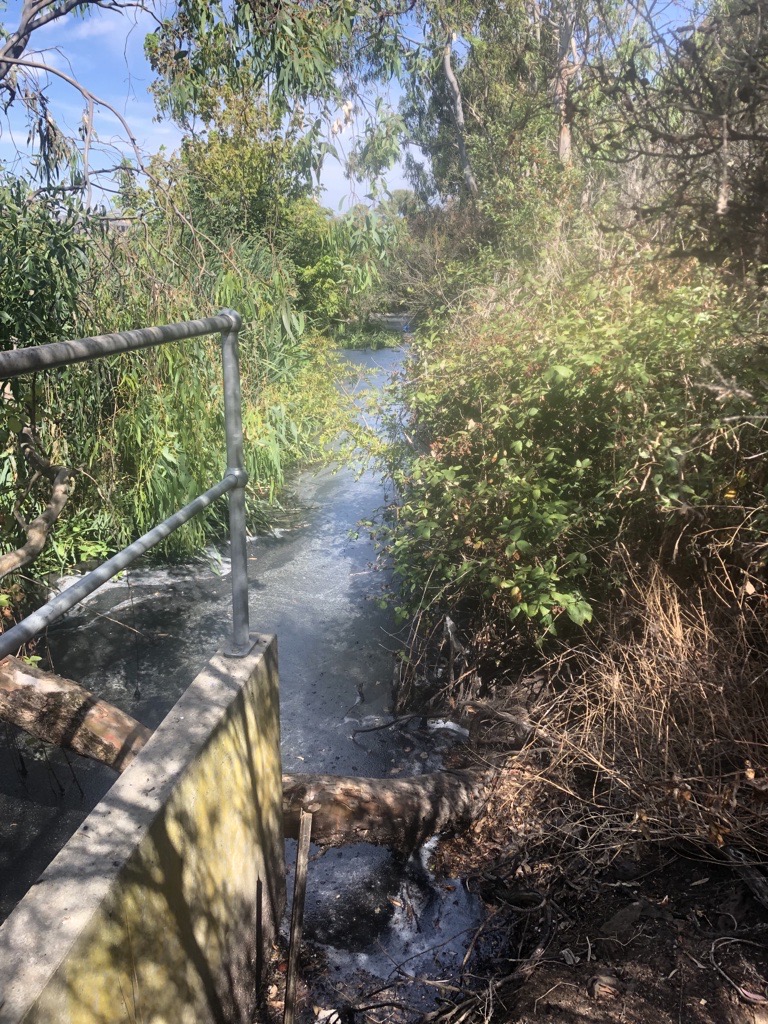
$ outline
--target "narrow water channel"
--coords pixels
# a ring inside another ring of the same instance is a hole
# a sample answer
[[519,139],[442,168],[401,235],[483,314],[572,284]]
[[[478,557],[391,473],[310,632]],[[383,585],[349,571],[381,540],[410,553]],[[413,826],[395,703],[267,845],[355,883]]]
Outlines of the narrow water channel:
[[[397,637],[392,618],[375,601],[385,582],[373,567],[375,553],[365,533],[356,534],[358,521],[371,515],[387,497],[377,475],[342,466],[304,470],[290,483],[302,512],[295,526],[249,543],[251,628],[278,634],[283,769],[379,777],[433,770],[439,763],[440,739],[385,730],[354,738],[354,727],[385,719],[389,705]],[[230,588],[226,558],[166,569],[137,568],[103,589],[48,634],[54,669],[129,711],[144,723],[154,728],[227,635],[230,621]],[[386,851],[358,845],[316,857],[310,865],[306,924],[308,938],[323,947],[330,979],[358,979],[364,989],[367,979],[386,979],[401,961],[406,975],[448,967],[459,955],[479,917],[479,908],[457,882],[436,886],[417,868],[400,864]],[[113,782],[113,774],[102,766],[59,750],[40,755],[40,746],[9,730],[0,730],[0,919],[6,915]],[[351,386],[380,386],[402,361],[400,352],[349,353]]]

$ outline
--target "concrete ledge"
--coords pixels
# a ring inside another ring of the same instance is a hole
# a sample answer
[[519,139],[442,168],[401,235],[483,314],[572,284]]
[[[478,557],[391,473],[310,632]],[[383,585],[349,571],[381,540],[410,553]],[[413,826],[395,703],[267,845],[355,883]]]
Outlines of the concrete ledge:
[[215,657],[191,685],[143,749],[0,929],[0,1024],[201,1024],[205,1022],[250,1024],[256,1016],[262,953],[272,938],[284,905],[284,881],[277,656],[275,637],[260,636],[247,658]]

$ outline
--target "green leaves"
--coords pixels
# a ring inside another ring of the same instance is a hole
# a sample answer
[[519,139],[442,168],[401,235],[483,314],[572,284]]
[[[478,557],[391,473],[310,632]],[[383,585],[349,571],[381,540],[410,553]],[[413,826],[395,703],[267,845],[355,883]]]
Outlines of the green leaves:
[[72,330],[79,286],[84,276],[88,244],[83,223],[83,210],[78,202],[61,200],[45,194],[33,197],[31,189],[20,179],[0,175],[0,292],[3,308],[0,317],[0,348],[6,349],[14,345],[44,344]]
[[403,69],[396,20],[386,3],[362,7],[353,0],[317,0],[309,5],[301,0],[269,0],[255,5],[222,0],[210,4],[201,0],[180,0],[173,13],[147,41],[146,54],[159,79],[153,88],[161,111],[188,126],[196,114],[206,120],[214,116],[221,88],[248,89],[252,94],[268,96],[270,106],[281,115],[311,103],[328,114],[349,96],[353,69],[361,75],[374,69],[388,78]]
[[[321,320],[317,307],[297,308],[297,269],[278,247],[257,236],[227,238],[226,249],[196,235],[169,208],[165,187],[133,196],[148,215],[142,225],[106,234],[93,228],[78,207],[32,197],[21,182],[0,183],[0,286],[3,296],[0,343],[7,347],[189,319],[230,305],[242,313],[246,326],[240,337],[247,469],[251,480],[250,510],[273,497],[290,463],[305,456],[321,457],[328,431],[340,429],[344,417],[334,357],[311,333],[310,317]],[[48,483],[45,479],[27,491],[31,475],[18,452],[17,435],[26,426],[33,428],[42,453],[54,463],[76,468],[76,487],[35,570],[46,572],[107,554],[159,522],[220,478],[224,468],[220,353],[217,339],[200,340],[26,377],[11,383],[0,413],[0,510],[6,550],[17,545],[20,533],[12,510],[21,495],[21,514],[29,522],[46,506]],[[224,531],[224,506],[218,503],[170,539],[165,555],[187,555]],[[308,259],[329,260],[331,280],[340,276],[327,240],[334,227],[315,202],[304,206],[324,229],[313,245],[307,244],[313,232],[296,230],[296,239]],[[175,204],[190,214],[188,179],[178,173],[179,163],[156,161],[155,172],[166,171]]]
[[[401,393],[411,416],[407,437],[390,452],[393,477],[402,498],[394,522],[382,530],[411,609],[437,616],[460,609],[470,629],[489,628],[498,634],[527,624],[539,637],[586,626],[620,577],[621,558],[675,557],[679,572],[699,573],[714,549],[733,566],[757,566],[767,522],[759,455],[768,445],[763,419],[749,419],[764,408],[768,362],[758,338],[731,344],[735,310],[705,270],[696,271],[660,297],[651,288],[644,294],[645,266],[631,269],[633,288],[616,287],[610,273],[559,283],[560,299],[516,291],[490,320],[462,316],[459,330],[420,335],[410,376]],[[712,382],[733,381],[726,393]],[[698,316],[706,293],[707,319]]]

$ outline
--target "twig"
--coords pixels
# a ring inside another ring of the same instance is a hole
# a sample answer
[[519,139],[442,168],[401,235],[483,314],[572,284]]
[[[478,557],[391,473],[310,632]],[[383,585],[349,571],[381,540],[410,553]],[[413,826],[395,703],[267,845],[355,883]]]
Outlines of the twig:
[[556,983],[534,1001],[534,1014],[538,1014],[538,1003],[549,995],[558,988],[562,986],[577,988],[581,987],[578,984],[561,981]]
[[352,737],[362,733],[370,733],[394,727],[401,724],[406,724],[416,718],[425,717],[418,714],[411,714],[396,718],[389,722],[373,726],[361,728],[357,728],[352,731]]
[[481,1000],[495,995],[506,985],[527,980],[541,961],[554,931],[552,914],[549,905],[547,905],[544,932],[534,950],[521,966],[509,974],[493,980],[484,992],[473,993],[460,1002],[454,1004],[451,1009],[434,1011],[421,1018],[425,1023],[443,1020],[452,1024],[461,1024],[477,1007]]
[[715,951],[726,944],[739,943],[762,949],[768,948],[765,944],[743,939],[729,937],[714,941],[710,950],[709,959],[715,969],[734,989],[743,1000],[753,1005],[763,1005],[768,1004],[768,998],[763,995],[745,989],[731,978],[717,962],[715,958]]

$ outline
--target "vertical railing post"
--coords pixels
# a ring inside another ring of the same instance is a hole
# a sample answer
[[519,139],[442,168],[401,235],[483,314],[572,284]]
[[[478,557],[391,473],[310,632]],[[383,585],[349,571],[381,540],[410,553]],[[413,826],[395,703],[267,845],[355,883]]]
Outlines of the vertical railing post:
[[227,463],[226,476],[236,476],[237,484],[229,493],[230,551],[231,565],[233,630],[232,642],[226,653],[236,656],[246,655],[252,646],[249,634],[248,586],[245,500],[245,488],[248,480],[244,462],[240,377],[238,357],[238,333],[242,323],[241,317],[236,311],[228,309],[221,311],[231,318],[232,328],[221,334]]

